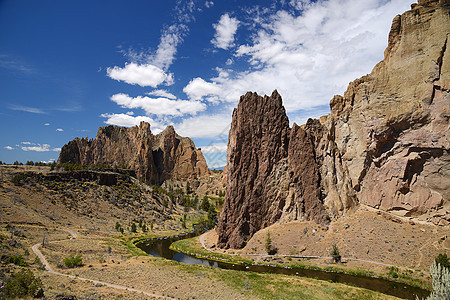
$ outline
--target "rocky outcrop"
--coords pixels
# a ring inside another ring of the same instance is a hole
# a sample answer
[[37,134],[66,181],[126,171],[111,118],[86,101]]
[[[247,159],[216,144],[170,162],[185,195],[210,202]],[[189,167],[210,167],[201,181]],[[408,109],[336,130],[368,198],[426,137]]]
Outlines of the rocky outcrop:
[[234,110],[230,132],[227,153],[227,199],[233,198],[225,202],[218,225],[221,236],[219,240],[219,245],[227,244],[233,247],[243,247],[246,239],[260,229],[265,227],[276,221],[279,217],[279,208],[272,206],[270,201],[266,200],[269,188],[266,184],[268,179],[274,171],[279,161],[287,157],[289,141],[289,122],[282,104],[280,95],[276,91],[270,96],[261,97],[254,93],[249,93],[241,97],[238,108]]
[[187,179],[192,177],[201,176],[210,172],[200,149],[196,148],[191,139],[178,136],[172,126],[168,126],[164,131],[156,135],[152,134],[148,123],[143,122],[138,126],[130,128],[112,126],[100,127],[95,139],[81,138],[76,138],[63,146],[57,163],[76,163],[85,165],[94,164],[103,164],[113,166],[122,166],[136,171],[138,177],[149,183],[158,184],[169,178]]
[[343,97],[335,97],[331,104],[330,122],[335,128],[336,141],[344,163],[348,169],[349,176],[360,203],[402,215],[417,216],[446,206],[450,199],[450,173],[449,160],[450,136],[449,132],[450,104],[449,88],[450,54],[447,46],[450,29],[450,22],[448,1],[420,1],[413,9],[394,19],[389,38],[389,44],[385,52],[385,59],[376,66],[370,74],[352,82]]
[[226,198],[217,229],[220,247],[241,248],[256,231],[277,222],[296,220],[313,220],[324,225],[348,212],[359,203],[405,216],[431,216],[428,220],[445,225],[450,206],[450,54],[447,46],[450,29],[449,8],[448,0],[422,0],[408,12],[394,18],[384,60],[375,66],[371,73],[350,83],[344,96],[335,96],[330,102],[331,113],[317,120],[308,120],[307,124],[290,128],[280,97],[276,91],[268,98],[249,93],[241,97],[238,108],[234,111],[228,146]]
[[[278,221],[312,220],[325,225],[330,222],[330,214],[325,210],[324,202],[326,198],[323,189],[332,189],[337,182],[325,182],[327,175],[321,167],[327,153],[334,149],[322,124],[317,120],[309,120],[307,124],[301,127],[295,124],[291,130],[280,95],[275,90],[271,96],[262,97],[250,92],[241,97],[238,108],[234,109],[227,152],[227,188],[225,201],[220,217],[217,230],[219,234],[219,247],[242,248],[254,233]],[[351,200],[349,204],[338,206],[342,212],[354,204]],[[328,162],[330,167],[335,168],[335,162]],[[338,199],[340,193],[336,192]]]

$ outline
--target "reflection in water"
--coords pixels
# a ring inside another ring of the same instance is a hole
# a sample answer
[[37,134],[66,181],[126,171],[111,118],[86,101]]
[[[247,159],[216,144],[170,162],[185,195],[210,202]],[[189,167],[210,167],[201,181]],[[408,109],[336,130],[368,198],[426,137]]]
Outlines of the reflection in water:
[[196,264],[209,266],[217,268],[238,270],[239,271],[250,271],[260,273],[272,273],[290,275],[295,275],[323,280],[349,284],[363,288],[380,292],[384,294],[392,295],[404,299],[416,299],[416,296],[423,298],[429,296],[429,291],[399,283],[376,278],[364,277],[359,277],[351,275],[333,272],[328,272],[316,270],[309,270],[298,268],[287,268],[256,265],[250,265],[232,264],[204,259],[200,259],[187,255],[173,251],[169,249],[171,243],[181,239],[195,237],[196,233],[190,233],[185,235],[169,238],[143,241],[135,245],[149,254],[155,256],[173,260],[186,264]]

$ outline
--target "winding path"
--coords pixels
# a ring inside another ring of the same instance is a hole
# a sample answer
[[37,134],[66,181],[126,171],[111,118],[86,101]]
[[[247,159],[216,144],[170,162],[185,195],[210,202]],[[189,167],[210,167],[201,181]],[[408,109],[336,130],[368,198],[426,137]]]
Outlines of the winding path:
[[[105,282],[71,275],[58,272],[53,269],[48,262],[45,257],[39,249],[39,246],[43,243],[37,243],[31,247],[33,251],[38,257],[44,266],[46,271],[53,274],[83,281],[91,282],[95,284],[99,284],[116,289],[129,291],[138,293],[142,294],[156,298],[167,299],[177,299],[160,295],[137,289],[115,284]],[[71,239],[77,238],[78,234],[72,230],[66,229],[62,229],[72,235]]]

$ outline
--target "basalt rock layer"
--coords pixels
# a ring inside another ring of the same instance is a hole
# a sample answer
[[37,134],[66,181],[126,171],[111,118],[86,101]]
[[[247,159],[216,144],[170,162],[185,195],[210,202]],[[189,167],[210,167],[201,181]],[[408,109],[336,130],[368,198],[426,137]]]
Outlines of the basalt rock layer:
[[404,216],[420,217],[441,225],[447,225],[450,217],[447,211],[450,207],[450,56],[448,44],[450,29],[449,0],[422,0],[409,11],[394,18],[384,60],[375,66],[371,73],[350,83],[344,96],[335,96],[330,102],[331,113],[317,120],[310,120],[304,125],[290,127],[280,96],[276,91],[269,97],[248,93],[242,97],[234,112],[229,136],[227,164],[227,193],[217,229],[220,247],[242,248],[255,232],[276,222],[299,220],[313,220],[324,225],[348,212],[357,205],[362,204]]
[[152,135],[149,123],[141,122],[139,126],[129,128],[113,126],[100,127],[95,139],[81,138],[76,138],[63,146],[57,163],[76,163],[85,165],[92,164],[104,164],[112,166],[122,166],[136,171],[138,177],[149,183],[158,184],[169,178],[187,179],[193,177],[199,177],[210,172],[200,149],[197,149],[191,139],[177,135],[172,126],[168,126],[165,130],[156,135]]

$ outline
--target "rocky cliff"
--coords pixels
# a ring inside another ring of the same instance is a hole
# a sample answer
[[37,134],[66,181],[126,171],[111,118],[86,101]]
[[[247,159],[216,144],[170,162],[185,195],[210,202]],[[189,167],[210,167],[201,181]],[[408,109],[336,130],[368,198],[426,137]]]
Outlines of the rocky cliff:
[[172,126],[168,126],[164,131],[156,135],[152,135],[149,123],[141,122],[139,126],[129,128],[113,126],[100,127],[95,139],[81,138],[76,138],[63,146],[57,163],[102,164],[114,166],[125,166],[136,171],[138,177],[152,184],[160,184],[165,180],[171,178],[187,179],[192,177],[201,176],[210,172],[200,149],[197,149],[191,139],[178,136]]
[[371,73],[350,83],[344,96],[335,96],[330,102],[331,113],[317,120],[308,120],[306,125],[290,127],[280,96],[276,91],[268,98],[249,93],[241,97],[238,107],[234,112],[229,136],[227,166],[227,194],[218,225],[219,247],[241,248],[256,231],[277,222],[296,220],[313,220],[324,225],[346,213],[359,203],[401,215],[420,217],[441,225],[447,225],[450,220],[450,162],[449,150],[450,88],[450,56],[447,44],[450,31],[449,0],[422,0],[409,11],[394,18],[384,60],[377,64]]

